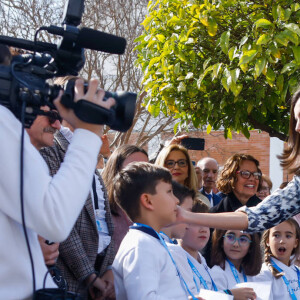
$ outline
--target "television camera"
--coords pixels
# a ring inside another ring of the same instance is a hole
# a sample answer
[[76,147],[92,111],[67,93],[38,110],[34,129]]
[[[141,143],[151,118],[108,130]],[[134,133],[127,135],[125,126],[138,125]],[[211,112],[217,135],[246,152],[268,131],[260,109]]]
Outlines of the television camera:
[[[68,0],[65,6],[62,27],[52,25],[39,28],[35,35],[34,41],[4,36],[0,36],[0,43],[10,46],[25,49],[34,53],[32,54],[14,56],[10,66],[0,66],[0,103],[10,109],[19,120],[22,116],[22,111],[25,111],[24,127],[30,127],[37,115],[41,113],[40,106],[47,105],[54,109],[53,102],[62,87],[58,85],[50,85],[47,80],[68,75],[76,76],[85,64],[84,48],[115,54],[123,54],[126,47],[126,42],[124,38],[87,28],[78,28],[84,11],[84,0]],[[116,105],[109,110],[85,100],[73,101],[74,89],[74,80],[70,80],[66,85],[61,102],[67,107],[73,109],[78,118],[86,122],[97,124],[106,124],[112,129],[123,132],[127,131],[131,127],[134,115],[137,94],[130,92],[119,93],[105,92],[105,98],[112,97],[116,100]],[[59,43],[55,44],[37,41],[37,34],[43,30],[61,37]]]

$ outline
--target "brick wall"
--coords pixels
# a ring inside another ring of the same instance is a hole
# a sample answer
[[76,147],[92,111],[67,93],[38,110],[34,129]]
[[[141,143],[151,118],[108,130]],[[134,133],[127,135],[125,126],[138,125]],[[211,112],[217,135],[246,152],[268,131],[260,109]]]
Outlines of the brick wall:
[[[241,134],[233,133],[232,135],[232,139],[225,139],[222,131],[215,131],[210,133],[209,135],[203,132],[198,133],[194,132],[189,133],[189,137],[200,137],[205,139],[205,147],[204,151],[189,151],[192,159],[197,162],[199,160],[203,157],[209,156],[217,160],[220,166],[222,166],[228,158],[232,155],[236,153],[242,153],[249,154],[253,156],[260,162],[260,166],[263,173],[269,175],[269,161],[270,139],[268,134],[263,132],[261,133],[255,130],[256,131],[251,131],[251,136],[249,140]],[[166,135],[164,138],[169,139]]]

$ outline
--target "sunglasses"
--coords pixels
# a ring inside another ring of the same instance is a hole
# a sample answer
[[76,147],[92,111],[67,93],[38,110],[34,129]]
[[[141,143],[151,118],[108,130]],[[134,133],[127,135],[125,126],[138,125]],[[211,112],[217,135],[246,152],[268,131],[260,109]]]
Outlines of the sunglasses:
[[187,160],[183,159],[181,159],[177,161],[172,160],[168,160],[165,162],[165,166],[169,169],[173,169],[174,168],[176,164],[180,167],[186,167],[187,165]]
[[48,117],[50,124],[52,124],[58,120],[61,122],[62,122],[62,118],[57,111],[53,110],[49,110],[51,111],[41,111],[41,113],[40,114]]
[[242,171],[241,171],[237,171],[236,173],[241,175],[241,177],[245,179],[249,179],[251,176],[251,175],[255,178],[253,179],[259,180],[261,178],[262,174],[259,172]]
[[252,241],[246,236],[241,236],[238,238],[233,234],[227,234],[223,236],[224,240],[228,243],[233,245],[237,240],[238,242],[238,243],[240,247],[249,245]]

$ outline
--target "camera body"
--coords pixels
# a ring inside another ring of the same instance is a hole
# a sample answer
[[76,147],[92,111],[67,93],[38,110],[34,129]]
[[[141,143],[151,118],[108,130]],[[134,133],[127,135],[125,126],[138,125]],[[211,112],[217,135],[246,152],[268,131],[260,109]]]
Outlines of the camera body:
[[[84,47],[104,52],[121,54],[125,51],[126,43],[125,39],[112,35],[87,28],[78,29],[84,8],[84,0],[70,0],[66,3],[63,23],[63,27],[52,26],[48,27],[43,26],[38,30],[44,30],[63,37],[58,45],[36,41],[32,42],[22,39],[0,36],[0,43],[32,51],[35,54],[14,57],[10,66],[0,66],[0,103],[10,109],[19,120],[24,119],[25,127],[29,128],[40,111],[40,107],[44,105],[54,108],[53,100],[58,96],[61,86],[48,84],[47,79],[70,75],[77,76],[85,62]],[[115,93],[106,92],[106,97],[113,97],[116,101],[116,105],[109,110],[85,100],[73,102],[74,94],[74,81],[70,81],[67,85],[61,102],[67,107],[73,109],[78,118],[86,122],[98,124],[106,124],[112,129],[125,132],[131,127],[135,112],[136,94],[131,92]]]

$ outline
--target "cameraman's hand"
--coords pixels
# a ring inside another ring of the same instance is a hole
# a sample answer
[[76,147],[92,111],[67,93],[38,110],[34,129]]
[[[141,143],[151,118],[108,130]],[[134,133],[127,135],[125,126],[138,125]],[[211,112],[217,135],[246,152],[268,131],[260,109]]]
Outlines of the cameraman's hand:
[[59,249],[58,251],[59,246],[59,243],[54,243],[50,245],[46,243],[46,241],[43,237],[39,236],[38,235],[38,240],[40,244],[42,252],[43,252],[44,260],[46,265],[50,266],[55,265],[57,259],[59,255]]
[[[84,81],[81,79],[77,79],[75,83],[74,94],[74,103],[82,99],[92,102],[98,105],[108,109],[112,107],[115,103],[115,100],[113,98],[109,98],[105,101],[102,100],[105,94],[104,90],[98,88],[98,80],[94,79],[90,80],[88,89],[86,93],[84,93]],[[90,131],[96,133],[100,138],[102,135],[103,125],[95,124],[91,124],[83,121],[77,118],[73,110],[65,107],[60,102],[63,92],[61,91],[58,97],[53,101],[63,119],[65,119],[74,129],[78,128],[82,128]]]

